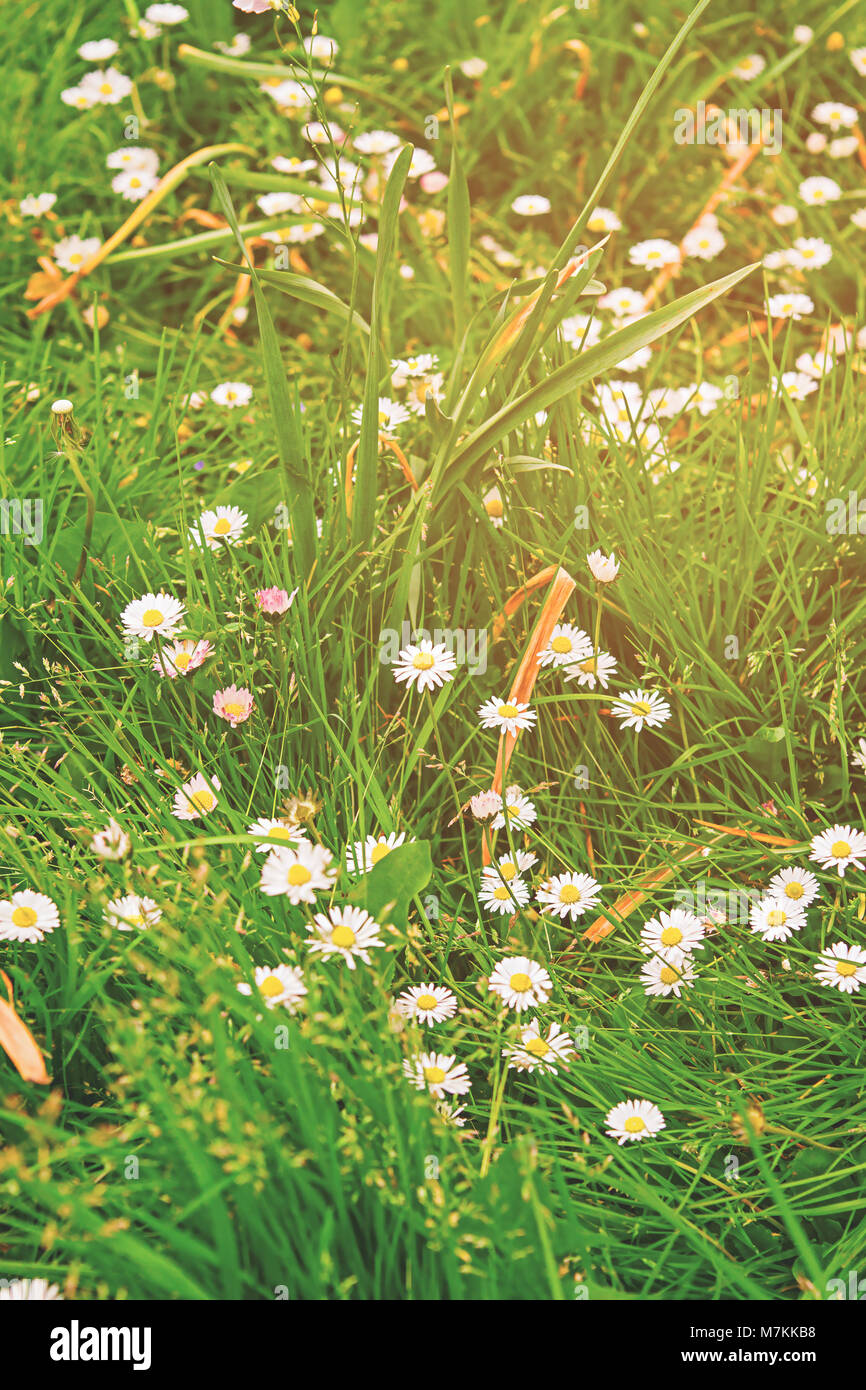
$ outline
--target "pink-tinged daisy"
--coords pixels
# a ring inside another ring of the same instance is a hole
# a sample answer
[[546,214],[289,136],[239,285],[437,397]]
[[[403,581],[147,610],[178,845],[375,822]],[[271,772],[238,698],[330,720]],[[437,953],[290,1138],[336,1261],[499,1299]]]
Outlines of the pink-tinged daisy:
[[316,891],[330,891],[336,877],[336,868],[330,867],[334,855],[327,848],[304,840],[299,843],[296,848],[277,848],[271,851],[262,869],[260,888],[268,896],[286,895],[293,906],[302,903],[314,903]]
[[558,1022],[551,1023],[546,1034],[542,1034],[538,1020],[533,1020],[529,1025],[521,1030],[518,1043],[503,1049],[503,1055],[508,1061],[509,1068],[528,1072],[540,1071],[556,1075],[558,1064],[566,1063],[576,1054],[572,1038],[563,1033]]
[[671,717],[670,705],[657,691],[645,691],[641,689],[634,689],[612,703],[612,712],[620,721],[620,727],[625,729],[633,726],[638,734],[644,727],[657,728]]
[[841,878],[849,867],[864,869],[862,859],[866,854],[866,834],[847,825],[837,824],[812,838],[810,859],[825,869],[835,869]]
[[128,604],[121,614],[121,624],[127,634],[149,642],[158,634],[162,641],[171,639],[182,624],[185,614],[185,606],[170,594],[161,591],[157,593],[148,593]]
[[131,846],[130,838],[117,821],[111,818],[105,828],[94,833],[90,846],[91,851],[102,859],[110,861],[120,861],[129,853]]
[[214,810],[218,803],[216,792],[222,788],[219,780],[214,774],[206,779],[200,772],[186,782],[174,793],[172,813],[176,818],[183,820],[195,820],[206,816]]
[[536,712],[525,702],[501,701],[494,698],[486,701],[477,709],[482,729],[497,729],[500,733],[515,735],[521,731],[532,728],[537,718]]
[[546,969],[537,962],[525,956],[507,958],[498,963],[489,979],[488,990],[498,994],[506,1006],[520,1012],[546,1002],[552,990],[552,981]]
[[456,1063],[456,1054],[441,1054],[430,1052],[416,1055],[404,1061],[402,1065],[403,1072],[410,1084],[420,1091],[426,1090],[437,1099],[441,1100],[446,1095],[461,1095],[470,1091],[471,1085],[466,1064]]
[[647,995],[654,996],[667,996],[671,994],[679,998],[683,988],[691,987],[695,979],[694,967],[687,955],[681,955],[678,960],[672,957],[654,956],[641,968],[641,982]]
[[607,1132],[609,1136],[615,1138],[620,1145],[632,1141],[639,1141],[655,1135],[665,1128],[665,1119],[657,1106],[646,1100],[630,1099],[619,1103],[610,1110],[606,1116]]
[[529,889],[524,880],[519,877],[513,877],[507,882],[503,882],[495,868],[487,867],[482,872],[479,900],[481,904],[489,910],[503,915],[512,914],[529,901]]
[[365,840],[356,842],[346,848],[346,867],[351,874],[367,873],[393,850],[406,843],[406,832],[391,832],[387,836],[383,834],[367,836]]
[[58,1284],[49,1284],[45,1278],[22,1279],[13,1279],[0,1286],[0,1300],[25,1301],[62,1300]]
[[219,506],[214,509],[203,511],[197,523],[189,527],[189,538],[199,548],[206,545],[210,550],[219,550],[223,544],[232,545],[239,543],[248,522],[248,515],[235,506]]
[[564,623],[555,625],[547,646],[538,658],[538,664],[542,666],[552,665],[556,667],[579,661],[592,653],[592,641],[587,633],[571,624]]
[[487,821],[501,812],[503,803],[500,794],[492,790],[486,790],[471,797],[469,805],[471,813],[476,820]]
[[152,668],[161,675],[173,679],[179,676],[185,676],[199,668],[213,651],[213,645],[208,640],[194,641],[187,639],[174,642],[156,652],[152,661]]
[[54,931],[60,926],[59,914],[56,904],[47,896],[32,890],[20,890],[12,894],[10,899],[0,902],[0,939],[36,943],[41,941],[46,933]]
[[820,886],[814,874],[797,866],[781,869],[771,879],[768,886],[769,891],[773,896],[784,899],[795,906],[805,909],[817,898],[820,892]]
[[562,920],[569,916],[572,921],[593,907],[601,889],[597,881],[589,875],[575,872],[564,872],[551,877],[536,890],[536,900],[543,911],[559,916]]
[[863,947],[837,942],[821,952],[819,961],[815,968],[816,977],[822,985],[833,987],[848,994],[859,992],[860,985],[866,982],[866,951]]
[[653,953],[676,962],[684,956],[703,946],[705,934],[705,926],[697,916],[683,909],[675,909],[669,912],[662,912],[645,923],[640,933],[641,949],[645,954]]
[[455,655],[443,644],[439,643],[434,645],[430,639],[423,639],[419,645],[410,644],[399,652],[393,670],[395,681],[415,686],[419,692],[438,687],[453,679],[457,664]]
[[161,920],[162,912],[153,899],[149,897],[132,894],[112,900],[105,909],[104,920],[111,926],[123,931],[143,930],[155,925]]
[[238,991],[247,996],[252,995],[255,989],[269,1010],[278,1006],[284,1006],[292,1015],[297,1011],[308,991],[304,981],[303,971],[298,967],[281,964],[275,967],[261,966],[254,967],[254,987],[247,982],[240,982],[237,986]]
[[496,815],[491,823],[493,829],[503,828],[507,821],[513,831],[522,831],[537,819],[537,812],[533,803],[525,796],[517,785],[513,785],[506,788],[502,808]]
[[234,729],[240,723],[245,722],[250,716],[254,707],[254,699],[252,693],[246,688],[238,688],[234,684],[214,693],[213,700],[213,712],[228,722]]
[[763,940],[771,942],[787,940],[794,932],[802,929],[806,921],[804,908],[784,897],[769,895],[762,898],[750,911],[750,922],[752,931],[761,935]]
[[449,988],[429,983],[407,987],[397,998],[397,1005],[405,1015],[427,1025],[445,1021],[454,1016],[457,1009],[457,998]]
[[298,824],[287,818],[260,818],[247,828],[247,833],[254,836],[269,837],[256,841],[255,850],[259,853],[269,853],[280,846],[274,842],[279,841],[286,846],[293,845],[304,837]]
[[306,930],[312,935],[307,944],[311,951],[320,954],[326,959],[335,956],[341,957],[351,971],[356,969],[356,958],[370,965],[369,949],[385,947],[380,935],[381,928],[366,910],[351,906],[341,908],[331,907],[327,914],[315,914],[313,923],[306,923]]
[[269,615],[280,615],[286,612],[291,606],[298,591],[296,587],[290,595],[286,590],[275,587],[255,591],[255,597],[258,610]]

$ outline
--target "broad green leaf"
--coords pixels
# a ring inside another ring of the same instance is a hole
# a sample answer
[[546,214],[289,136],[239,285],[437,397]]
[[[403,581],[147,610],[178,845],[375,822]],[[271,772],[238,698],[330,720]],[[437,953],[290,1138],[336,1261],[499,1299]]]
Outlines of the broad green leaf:
[[432,874],[432,863],[429,841],[414,841],[395,848],[382,859],[350,890],[349,899],[354,905],[363,906],[382,926],[390,924],[401,930],[405,929],[410,901],[428,884]]

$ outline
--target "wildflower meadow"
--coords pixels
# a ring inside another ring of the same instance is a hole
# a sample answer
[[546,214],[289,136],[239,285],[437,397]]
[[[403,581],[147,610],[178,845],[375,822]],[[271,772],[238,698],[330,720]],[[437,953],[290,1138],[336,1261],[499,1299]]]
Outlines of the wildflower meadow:
[[0,1301],[52,1302],[58,1361],[88,1359],[74,1305],[124,1302],[565,1301],[583,1337],[596,1304],[736,1304],[733,1321],[814,1322],[815,1304],[866,1299],[866,5],[719,0],[51,0],[5,6],[1,473],[0,467]]

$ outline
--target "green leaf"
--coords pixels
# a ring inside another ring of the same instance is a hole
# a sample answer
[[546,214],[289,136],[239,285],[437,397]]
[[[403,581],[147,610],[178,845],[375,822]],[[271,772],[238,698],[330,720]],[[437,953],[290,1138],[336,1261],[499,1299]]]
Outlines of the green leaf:
[[429,841],[413,841],[394,849],[376,864],[349,893],[349,901],[366,909],[380,925],[392,925],[401,930],[405,929],[410,901],[429,883],[432,873],[432,863]]
[[[340,297],[324,286],[308,277],[286,271],[271,271],[259,269],[257,273],[258,279],[266,285],[270,285],[292,298],[322,309],[339,317],[344,323],[349,321],[363,333],[369,335],[370,326],[359,313],[353,311]],[[250,275],[249,267],[235,264],[215,258],[218,262],[237,273]]]
[[450,68],[446,68],[445,75],[446,100],[452,137],[447,209],[447,219],[449,250],[449,265],[455,345],[460,342],[466,322],[466,293],[470,246],[470,203],[468,185],[458,150],[456,124],[453,107],[453,91]]

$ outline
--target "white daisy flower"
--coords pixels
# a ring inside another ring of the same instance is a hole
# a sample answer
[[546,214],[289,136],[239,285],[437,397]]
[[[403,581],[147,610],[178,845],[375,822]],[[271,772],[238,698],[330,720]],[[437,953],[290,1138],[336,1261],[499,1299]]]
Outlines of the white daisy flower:
[[553,1074],[557,1072],[557,1063],[566,1064],[576,1054],[572,1038],[563,1033],[558,1023],[552,1022],[544,1036],[536,1019],[520,1031],[519,1043],[504,1048],[502,1054],[508,1061],[509,1069],[532,1072],[537,1071]]
[[849,158],[857,152],[860,143],[857,134],[849,136],[836,138],[829,143],[828,150],[829,157],[833,159]]
[[604,690],[608,688],[610,678],[617,670],[617,660],[610,654],[603,651],[593,652],[591,649],[584,659],[567,664],[563,669],[563,674],[566,681],[576,680],[580,686],[594,690],[597,682]]
[[602,233],[608,233],[621,229],[622,223],[618,216],[610,209],[598,205],[593,211],[587,222],[587,230],[597,234]]
[[190,541],[200,548],[206,547],[212,550],[220,550],[223,544],[234,545],[241,539],[248,523],[248,515],[236,506],[221,505],[212,510],[207,510],[203,512],[197,522],[190,526],[188,532]]
[[189,13],[182,5],[171,3],[153,3],[145,11],[145,19],[153,24],[162,25],[174,25],[183,22],[189,18]]
[[54,245],[52,252],[55,261],[59,268],[70,273],[80,270],[83,265],[93,257],[100,248],[101,242],[98,237],[84,238],[74,235],[63,238]]
[[149,148],[132,145],[128,145],[111,152],[106,159],[106,167],[122,171],[135,170],[149,174],[156,174],[159,162],[157,152]]
[[126,201],[139,202],[158,186],[159,180],[157,176],[135,169],[125,169],[118,173],[111,181],[111,187],[114,192],[120,194]]
[[457,1009],[457,1000],[455,994],[449,988],[429,983],[407,987],[398,997],[397,1005],[407,1016],[427,1025],[445,1021],[454,1016]]
[[213,403],[231,408],[239,408],[248,404],[253,394],[253,388],[247,384],[242,382],[228,381],[217,385],[210,393],[210,398]]
[[537,819],[537,814],[535,806],[522,792],[517,785],[507,787],[504,795],[502,809],[498,811],[491,823],[491,828],[496,829],[503,828],[507,822],[513,831],[522,831]]
[[278,155],[272,159],[271,164],[275,171],[298,175],[315,170],[318,166],[316,159],[303,159],[297,156],[286,157]]
[[511,915],[529,901],[529,888],[523,879],[516,875],[504,883],[495,868],[487,867],[482,872],[479,894],[479,902],[490,911],[505,915]]
[[[378,399],[377,407],[378,411],[377,422],[379,431],[388,434],[412,418],[410,411],[403,405],[388,398],[384,397]],[[352,410],[352,421],[360,428],[362,424],[363,410],[363,404]]]
[[489,64],[482,57],[474,56],[459,63],[459,67],[464,76],[472,80],[477,80],[484,76]]
[[866,951],[863,947],[837,942],[821,952],[819,961],[815,968],[816,977],[822,985],[833,987],[848,994],[859,992],[860,985],[866,982]]
[[8,900],[0,901],[0,940],[15,940],[31,943],[40,942],[46,933],[50,933],[60,926],[59,914],[56,904],[46,895],[26,889],[14,892]]
[[801,909],[808,907],[820,894],[820,886],[814,874],[798,866],[780,869],[771,879],[768,886],[769,892],[775,897],[781,898]]
[[403,1061],[402,1067],[403,1073],[412,1086],[419,1090],[427,1090],[431,1095],[440,1100],[446,1095],[461,1095],[470,1091],[471,1085],[466,1065],[456,1062],[456,1054],[440,1054],[431,1052],[416,1055]]
[[514,199],[511,205],[512,211],[520,216],[533,217],[547,214],[551,207],[550,200],[540,195],[529,194],[520,196]]
[[188,675],[201,666],[213,650],[212,644],[206,640],[196,641],[184,639],[163,647],[155,653],[152,662],[152,668],[161,675],[170,679]]
[[831,130],[835,131],[841,128],[850,128],[857,124],[858,114],[855,108],[840,102],[826,101],[820,103],[814,107],[811,113],[812,119],[821,124],[828,125]]
[[479,707],[477,712],[481,727],[485,729],[496,729],[501,733],[515,735],[521,731],[532,728],[537,718],[536,712],[525,702],[502,701],[495,698],[486,701]]
[[[267,1008],[272,1009],[278,1006],[285,1006],[292,1015],[297,1011],[304,997],[308,993],[302,969],[281,963],[275,967],[261,966],[254,967],[254,981],[255,989],[264,1001]],[[247,996],[254,994],[254,987],[247,982],[239,982],[237,986],[238,991]]]
[[849,57],[858,74],[862,76],[866,76],[866,47],[859,47],[849,51]]
[[780,378],[774,376],[771,381],[771,390],[776,394],[783,391],[790,399],[796,401],[804,400],[818,389],[818,384],[812,377],[800,372],[784,372]]
[[549,642],[538,658],[538,664],[542,666],[560,666],[579,661],[590,655],[592,651],[592,640],[586,632],[568,623],[562,623],[554,625]]
[[394,849],[402,845],[406,840],[406,832],[391,832],[390,834],[368,835],[365,840],[356,842],[346,848],[346,867],[351,874],[367,873]]
[[762,73],[767,63],[762,56],[757,54],[745,56],[733,70],[733,75],[744,81],[752,80]]
[[129,96],[133,89],[133,81],[112,66],[107,69],[88,72],[81,81],[80,88],[95,104],[117,104]]
[[638,734],[644,727],[657,728],[671,717],[671,710],[667,701],[656,691],[646,691],[642,689],[634,689],[612,703],[612,712],[620,721],[620,727],[625,729],[633,726]]
[[387,154],[398,148],[402,143],[401,136],[389,131],[377,129],[371,131],[360,133],[352,138],[354,149],[359,153],[366,155],[382,155]]
[[616,561],[613,551],[609,556],[605,556],[602,550],[598,549],[587,555],[587,563],[594,578],[600,583],[609,583],[616,579],[621,563]]
[[636,290],[625,287],[618,287],[600,296],[597,302],[599,308],[610,309],[618,319],[635,319],[644,313],[646,309],[646,298],[644,294]]
[[804,908],[784,896],[767,895],[751,908],[749,919],[752,931],[761,935],[763,940],[769,942],[786,940],[792,936],[793,932],[801,930],[806,921]]
[[648,269],[657,269],[667,265],[678,264],[680,260],[680,253],[676,245],[668,240],[659,238],[645,241],[636,244],[629,249],[628,256],[629,262],[633,265]]
[[837,199],[841,196],[841,188],[834,180],[823,176],[814,176],[806,179],[800,183],[798,190],[800,198],[809,205],[822,205]]
[[552,990],[552,981],[546,969],[537,962],[527,957],[519,956],[505,958],[497,964],[489,979],[488,990],[497,994],[506,1006],[520,1012],[546,1002]]
[[118,43],[109,37],[108,39],[96,40],[86,42],[78,48],[77,53],[84,61],[100,63],[110,60],[118,51]]
[[306,923],[306,929],[313,938],[306,943],[310,950],[322,955],[326,959],[335,956],[341,957],[351,971],[356,969],[356,958],[370,965],[369,949],[385,947],[380,935],[381,928],[367,911],[353,906],[342,907],[331,907],[326,915],[320,913],[315,915],[313,923]]
[[96,105],[96,100],[92,93],[79,86],[75,86],[61,90],[60,98],[63,103],[78,110],[87,110]]
[[282,847],[274,842],[280,840],[288,846],[293,846],[300,840],[305,838],[301,832],[298,824],[286,818],[260,818],[247,828],[247,833],[253,836],[263,836],[268,838],[258,839],[254,847],[256,852],[269,854],[272,850]]
[[653,957],[642,966],[640,977],[645,993],[650,996],[665,997],[672,994],[679,999],[682,989],[691,987],[696,977],[694,967],[689,956],[684,954],[675,959],[673,955],[667,957],[659,955]]
[[202,773],[198,773],[182,785],[174,794],[172,813],[176,818],[183,820],[195,820],[210,814],[218,804],[217,791],[221,790],[221,784],[215,774],[206,779]]
[[130,894],[113,900],[108,903],[104,913],[104,919],[108,925],[123,931],[129,931],[146,929],[157,924],[162,916],[162,911],[151,897]]
[[627,1142],[642,1140],[655,1135],[665,1128],[665,1119],[656,1105],[646,1100],[630,1099],[619,1103],[606,1114],[607,1133],[621,1145]]
[[435,1102],[435,1110],[446,1126],[462,1127],[466,1125],[465,1107],[457,1106],[452,1103],[439,1100]]
[[866,834],[847,825],[835,825],[812,838],[810,859],[825,869],[835,869],[840,877],[844,876],[847,868],[852,867],[859,869],[865,868],[862,860],[866,853]]
[[272,849],[263,865],[260,882],[261,891],[269,896],[286,895],[292,905],[315,902],[316,891],[331,891],[336,877],[336,867],[330,867],[334,855],[327,848],[302,839],[295,847],[279,847]]
[[788,263],[796,269],[804,270],[823,267],[831,260],[833,253],[832,247],[821,238],[808,238],[802,237],[796,239],[787,254]]
[[90,846],[91,851],[103,860],[112,861],[120,861],[129,853],[131,846],[131,841],[129,836],[114,818],[110,818],[107,826],[93,834]]
[[727,243],[724,236],[717,227],[700,224],[687,233],[682,242],[682,250],[685,256],[702,259],[712,259],[724,249]]
[[536,889],[536,900],[542,909],[563,919],[569,917],[573,921],[595,905],[595,901],[602,888],[595,879],[589,875],[571,871],[553,875]]
[[[503,853],[498,860],[498,876],[509,882],[521,874],[530,870],[537,860],[537,854],[531,851],[517,850],[513,855],[509,852]],[[495,872],[491,866],[483,872]]]
[[680,960],[683,956],[703,947],[705,928],[699,917],[683,909],[675,909],[669,912],[660,912],[658,916],[650,918],[644,925],[640,933],[641,949],[646,954],[653,953],[664,959]]
[[37,195],[28,195],[19,202],[19,209],[22,216],[39,217],[51,210],[57,200],[57,195],[53,193],[41,193]]
[[49,1300],[62,1300],[58,1284],[49,1284],[45,1278],[35,1278],[33,1279],[13,1279],[0,1286],[0,1300],[24,1301]]
[[858,747],[851,755],[851,761],[852,765],[862,772],[866,772],[866,738],[860,737],[858,741]]
[[[407,174],[407,180],[414,180],[435,170],[436,166],[433,156],[426,149],[415,147]],[[401,151],[395,150],[387,154],[383,162],[383,170],[386,178],[389,176]]]
[[442,643],[434,645],[430,639],[423,639],[419,645],[411,644],[401,650],[393,668],[394,680],[410,685],[414,684],[419,692],[436,688],[452,680],[457,666],[456,656]]
[[149,642],[158,634],[161,639],[169,640],[182,625],[186,611],[184,605],[170,594],[161,591],[157,593],[148,593],[128,604],[121,614],[120,621],[126,633]]
[[336,40],[321,34],[303,37],[303,46],[305,50],[313,60],[327,66],[331,64],[339,50],[339,46]]

